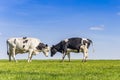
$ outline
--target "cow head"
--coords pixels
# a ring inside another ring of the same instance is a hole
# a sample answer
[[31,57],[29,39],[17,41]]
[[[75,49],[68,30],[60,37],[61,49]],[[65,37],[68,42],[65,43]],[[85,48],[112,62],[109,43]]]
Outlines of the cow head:
[[48,56],[50,49],[47,44],[41,43],[39,43],[39,46],[38,44],[37,49],[43,52],[46,57],[48,57]]
[[93,44],[92,40],[88,39],[87,40],[83,40],[83,44],[87,46],[88,49],[91,43]]
[[51,56],[52,58],[54,54],[55,55],[57,51],[55,48],[54,44],[51,48]]

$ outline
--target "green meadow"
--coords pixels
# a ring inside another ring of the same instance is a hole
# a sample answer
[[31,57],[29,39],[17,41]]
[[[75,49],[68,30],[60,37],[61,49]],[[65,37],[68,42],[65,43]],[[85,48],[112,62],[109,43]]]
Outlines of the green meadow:
[[66,59],[64,62],[60,62],[60,60],[34,60],[30,63],[27,62],[27,60],[18,60],[18,62],[16,63],[12,61],[13,62],[9,62],[8,60],[0,60],[0,80],[120,80],[120,60],[88,60],[88,62],[84,63],[80,61],[82,60],[71,60],[71,62],[68,62]]

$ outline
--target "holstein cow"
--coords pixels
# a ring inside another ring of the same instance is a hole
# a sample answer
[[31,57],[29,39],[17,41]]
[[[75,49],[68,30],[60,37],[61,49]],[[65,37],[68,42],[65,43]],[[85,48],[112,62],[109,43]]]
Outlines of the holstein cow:
[[63,61],[64,61],[65,56],[68,55],[69,60],[70,62],[70,52],[74,52],[77,53],[82,52],[83,54],[83,60],[81,61],[86,62],[88,55],[88,49],[91,43],[92,43],[93,45],[92,40],[83,38],[79,38],[75,37],[77,38],[71,38],[63,40],[57,44],[52,46],[51,49],[51,57],[57,53],[55,52],[59,52],[63,54],[62,62]]
[[42,43],[39,39],[34,38],[30,38],[24,37],[22,38],[11,38],[7,40],[7,53],[9,56],[9,61],[11,61],[11,55],[13,58],[13,60],[17,62],[16,57],[15,59],[15,55],[21,53],[21,54],[25,53],[29,53],[28,56],[28,62],[31,62],[32,56],[33,55],[35,55],[41,52],[43,52],[45,56],[48,56],[49,50],[50,49],[47,44]]

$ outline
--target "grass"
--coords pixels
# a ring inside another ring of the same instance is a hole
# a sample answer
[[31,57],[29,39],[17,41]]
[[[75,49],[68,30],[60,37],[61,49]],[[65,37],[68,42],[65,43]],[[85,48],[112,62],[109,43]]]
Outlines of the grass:
[[0,60],[0,80],[120,80],[120,60],[88,60],[88,62],[84,63],[83,63],[79,60],[73,60],[70,62],[66,61],[64,62],[60,62],[60,60],[34,60],[30,63],[26,63],[28,62],[25,60],[19,60],[18,63],[12,62],[8,62],[8,60]]

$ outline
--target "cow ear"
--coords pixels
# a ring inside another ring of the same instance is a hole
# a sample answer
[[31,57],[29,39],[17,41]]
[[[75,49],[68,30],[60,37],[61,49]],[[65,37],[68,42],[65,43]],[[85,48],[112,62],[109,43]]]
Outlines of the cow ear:
[[45,46],[48,47],[47,43]]

